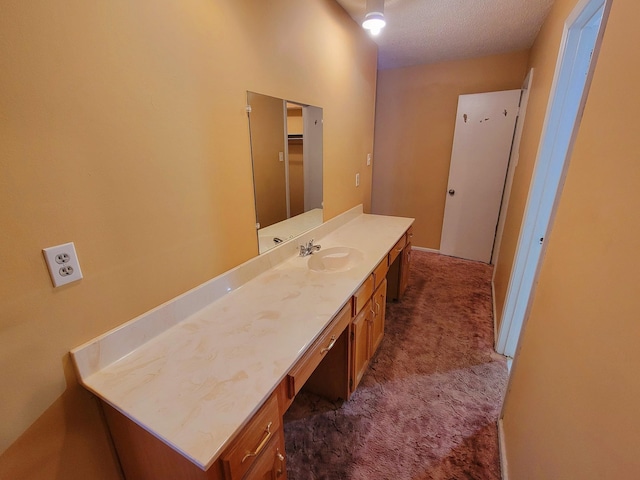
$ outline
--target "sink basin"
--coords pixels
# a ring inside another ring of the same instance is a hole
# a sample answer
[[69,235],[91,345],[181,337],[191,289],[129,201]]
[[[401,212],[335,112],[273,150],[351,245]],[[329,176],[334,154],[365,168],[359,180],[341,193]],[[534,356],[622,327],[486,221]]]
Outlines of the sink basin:
[[349,247],[333,247],[313,253],[310,257],[308,263],[308,268],[314,271],[330,273],[347,271],[357,265],[363,260],[364,256],[362,252],[356,249]]

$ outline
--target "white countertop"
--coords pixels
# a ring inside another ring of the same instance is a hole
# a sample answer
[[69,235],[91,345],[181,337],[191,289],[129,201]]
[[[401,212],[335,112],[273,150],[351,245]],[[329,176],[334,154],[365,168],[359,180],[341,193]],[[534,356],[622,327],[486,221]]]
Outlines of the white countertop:
[[[73,350],[72,354],[82,385],[205,470],[214,462],[236,432],[243,426],[368,275],[412,223],[414,219],[360,214],[352,214],[328,234],[329,222],[279,249],[282,262],[270,266],[259,256],[242,267],[261,268],[262,272],[237,286],[197,311],[180,318],[181,305],[203,294],[203,288],[196,289]],[[295,255],[296,244],[307,240],[308,236],[324,247],[345,246],[356,248],[363,253],[364,260],[349,271],[336,273],[320,273],[306,268],[309,258]],[[227,281],[223,275],[212,283]]]

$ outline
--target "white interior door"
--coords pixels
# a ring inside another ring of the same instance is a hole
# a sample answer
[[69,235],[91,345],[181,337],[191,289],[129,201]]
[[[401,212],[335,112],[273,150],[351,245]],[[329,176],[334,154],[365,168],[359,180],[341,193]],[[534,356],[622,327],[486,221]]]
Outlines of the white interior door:
[[305,212],[316,208],[323,208],[323,108],[312,106],[303,106],[304,141],[303,145],[304,171],[304,208]]
[[459,97],[443,225],[440,252],[444,254],[489,263],[491,258],[507,169],[521,94],[521,90],[506,91],[464,95]]
[[510,357],[515,355],[523,324],[528,314],[546,244],[545,240],[553,221],[557,204],[560,198],[569,158],[585,104],[605,24],[612,0],[581,0],[566,21],[535,167],[506,296],[496,349],[500,353]]

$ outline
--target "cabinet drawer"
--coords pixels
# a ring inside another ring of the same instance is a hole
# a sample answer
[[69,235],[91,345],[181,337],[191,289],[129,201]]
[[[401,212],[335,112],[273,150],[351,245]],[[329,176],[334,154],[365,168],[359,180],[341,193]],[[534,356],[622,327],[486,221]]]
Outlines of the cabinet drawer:
[[251,468],[245,476],[243,480],[284,480],[286,477],[286,468],[284,452],[284,439],[282,430],[274,433],[274,438],[271,439],[258,459],[254,463]]
[[374,277],[374,290],[377,289],[380,284],[385,280],[388,270],[388,265],[387,258],[386,258],[378,264],[373,273]]
[[287,375],[288,381],[288,397],[293,399],[329,351],[335,344],[342,333],[348,326],[351,320],[351,304],[348,302],[325,329],[324,331],[309,348],[303,356],[294,366]]
[[353,296],[353,315],[354,317],[360,312],[372,295],[374,290],[374,276],[372,273],[358,289]]
[[402,251],[406,244],[406,235],[403,235],[394,246],[390,251],[388,257],[388,265],[391,265],[398,256]]
[[252,418],[232,444],[221,457],[226,480],[240,480],[266,449],[273,437],[279,435],[281,421],[276,394],[272,395]]

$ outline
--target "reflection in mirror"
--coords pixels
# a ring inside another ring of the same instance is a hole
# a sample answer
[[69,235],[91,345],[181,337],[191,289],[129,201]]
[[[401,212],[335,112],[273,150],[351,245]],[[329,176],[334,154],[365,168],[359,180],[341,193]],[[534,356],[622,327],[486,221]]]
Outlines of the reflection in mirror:
[[256,224],[258,231],[259,252],[261,253],[322,223],[323,219],[322,210],[322,145],[323,139],[322,108],[285,100],[247,91],[248,111],[256,213]]

